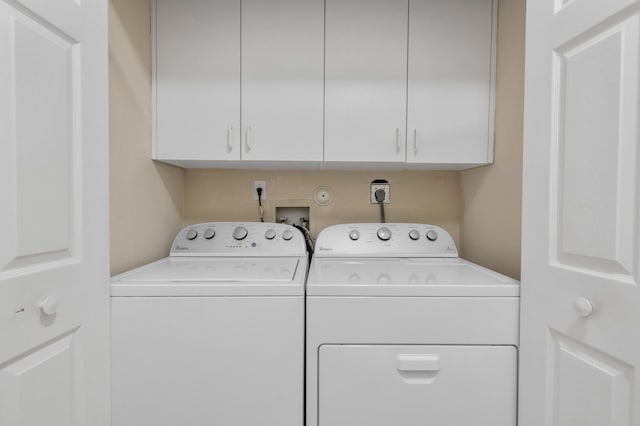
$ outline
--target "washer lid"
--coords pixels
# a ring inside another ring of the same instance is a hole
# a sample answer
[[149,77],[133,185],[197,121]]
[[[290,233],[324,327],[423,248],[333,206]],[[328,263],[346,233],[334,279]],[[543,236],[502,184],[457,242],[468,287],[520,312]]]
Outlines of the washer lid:
[[210,257],[169,257],[114,277],[111,283],[111,296],[260,296],[283,295],[303,295],[307,263],[305,257],[260,257],[256,258]]
[[459,258],[352,258],[348,259],[326,258],[316,258],[312,261],[307,282],[307,294],[311,296],[423,296],[446,297],[519,297],[519,282],[508,277]]

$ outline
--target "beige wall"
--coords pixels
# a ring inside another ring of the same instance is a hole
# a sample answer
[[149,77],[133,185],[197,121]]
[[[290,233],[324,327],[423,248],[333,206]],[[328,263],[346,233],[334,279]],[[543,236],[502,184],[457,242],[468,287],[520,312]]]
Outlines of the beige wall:
[[181,226],[183,195],[183,170],[151,161],[151,59],[150,0],[111,0],[109,10],[109,74],[110,118],[110,197],[111,273],[115,274],[165,256],[172,239]]
[[461,177],[463,200],[462,230],[461,237],[462,241],[461,252],[465,258],[519,279],[520,275],[522,152],[524,67],[525,0],[500,0],[499,5],[498,31],[495,148],[495,164],[462,172]]
[[[239,170],[190,170],[185,172],[185,200],[184,219],[186,224],[208,221],[258,221],[258,202],[254,198],[254,180],[266,181],[265,221],[274,221],[275,206],[304,204],[310,206],[312,219],[311,230],[315,235],[321,229],[332,224],[352,222],[379,222],[379,206],[369,203],[369,185],[373,179],[386,179],[390,184],[390,204],[384,205],[387,222],[407,222],[430,223],[446,228],[458,242],[460,237],[461,199],[459,176],[458,172],[380,172],[348,171],[261,171]],[[334,199],[330,205],[320,206],[313,202],[313,191],[320,186],[327,186],[333,191]]]

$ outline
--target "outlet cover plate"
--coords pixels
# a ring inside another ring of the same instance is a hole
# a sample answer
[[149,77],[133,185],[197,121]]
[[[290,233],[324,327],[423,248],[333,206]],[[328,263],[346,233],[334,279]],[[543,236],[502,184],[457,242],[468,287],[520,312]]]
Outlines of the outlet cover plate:
[[261,180],[258,180],[254,181],[254,187],[253,192],[254,196],[254,200],[258,200],[257,190],[258,188],[262,188],[261,200],[263,201],[267,199],[266,188],[266,182]]
[[370,183],[370,204],[378,204],[375,197],[375,192],[379,189],[383,189],[385,192],[385,198],[383,202],[385,204],[390,203],[390,183]]

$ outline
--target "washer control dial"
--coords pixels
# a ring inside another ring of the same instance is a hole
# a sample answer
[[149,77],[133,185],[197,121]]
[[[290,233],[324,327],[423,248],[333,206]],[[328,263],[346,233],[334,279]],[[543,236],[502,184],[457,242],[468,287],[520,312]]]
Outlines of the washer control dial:
[[292,231],[288,229],[283,232],[282,237],[284,240],[288,241],[292,239],[294,235]]
[[358,240],[360,237],[360,232],[357,230],[351,230],[348,235],[349,235],[349,238],[354,241]]
[[382,227],[378,229],[377,234],[378,238],[383,241],[388,241],[391,237],[391,232],[389,228],[385,227]]
[[237,226],[233,231],[232,235],[234,239],[238,240],[242,240],[247,237],[248,233],[248,231],[245,227],[241,226]]
[[187,232],[186,237],[189,240],[194,240],[198,235],[197,231],[193,229],[191,229]]
[[212,239],[215,235],[215,230],[209,228],[205,230],[204,234],[204,238],[208,240]]
[[434,230],[429,230],[426,234],[427,239],[430,241],[435,241],[438,239],[438,235],[436,231]]
[[409,230],[409,236],[411,240],[417,240],[420,238],[420,234],[418,230],[414,229],[413,228],[410,232]]
[[268,240],[272,240],[274,239],[276,235],[276,231],[273,229],[268,229],[265,233],[265,238]]

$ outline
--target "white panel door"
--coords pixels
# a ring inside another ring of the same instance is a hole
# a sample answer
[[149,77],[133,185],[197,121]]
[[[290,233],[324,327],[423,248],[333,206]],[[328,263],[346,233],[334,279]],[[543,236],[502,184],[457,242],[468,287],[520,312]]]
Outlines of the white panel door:
[[243,145],[242,160],[313,162],[317,167],[321,163],[323,152],[323,114],[324,8],[324,0],[279,0],[266,2],[262,0],[242,0],[242,107]]
[[405,162],[406,132],[406,108],[408,0],[326,0],[325,109],[325,161],[330,164],[334,162]]
[[155,0],[155,114],[156,126],[154,158],[161,160],[240,160],[240,0]]
[[546,0],[528,2],[527,17],[522,300],[519,426],[559,425],[640,425],[640,371],[640,223],[639,128],[640,2],[636,0]]
[[491,162],[493,138],[492,87],[493,50],[495,34],[494,6],[492,0],[410,0],[408,88],[407,163],[455,164],[481,164]]
[[33,425],[62,426],[82,425],[109,426],[108,265],[108,217],[107,0],[18,0],[0,2],[0,201],[0,402],[0,424],[4,426]]

